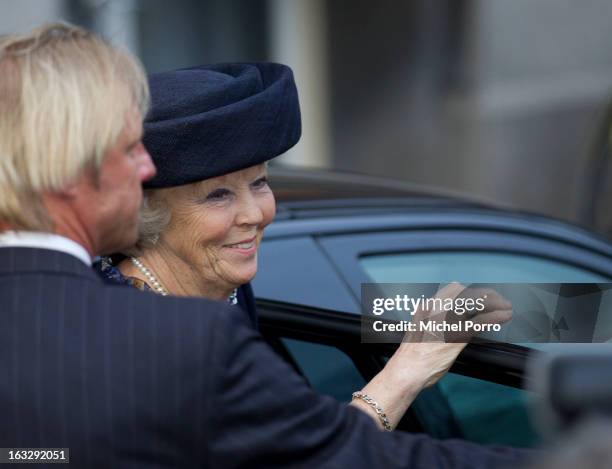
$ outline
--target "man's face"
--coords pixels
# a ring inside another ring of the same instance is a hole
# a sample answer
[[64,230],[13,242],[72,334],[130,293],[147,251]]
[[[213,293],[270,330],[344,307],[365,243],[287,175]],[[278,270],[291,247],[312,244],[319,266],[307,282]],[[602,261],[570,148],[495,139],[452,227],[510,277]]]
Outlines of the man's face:
[[91,202],[90,208],[95,215],[92,221],[96,228],[94,240],[96,245],[97,254],[106,254],[131,246],[136,242],[138,235],[138,215],[142,200],[142,183],[155,175],[155,168],[147,151],[142,143],[142,120],[139,112],[135,111],[126,116],[126,124],[116,143],[107,150],[90,194]]

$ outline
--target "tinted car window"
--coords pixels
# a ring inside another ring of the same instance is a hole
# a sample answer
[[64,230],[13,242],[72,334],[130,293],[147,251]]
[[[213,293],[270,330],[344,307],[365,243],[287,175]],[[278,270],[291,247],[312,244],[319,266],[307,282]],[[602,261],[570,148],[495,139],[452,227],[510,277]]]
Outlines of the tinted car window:
[[360,261],[362,266],[368,275],[375,282],[435,283],[456,281],[466,283],[474,283],[478,282],[489,283],[515,282],[522,283],[557,283],[564,282],[589,283],[608,282],[610,279],[577,267],[546,259],[512,253],[470,252],[421,252],[417,253],[398,253],[363,257]]
[[[371,279],[376,282],[429,283],[444,283],[455,281],[466,283],[492,283],[515,282],[525,283],[596,282],[608,282],[608,278],[574,266],[543,258],[512,253],[478,252],[461,251],[457,252],[427,252],[388,254],[363,257],[360,261],[361,265]],[[521,446],[531,446],[537,442],[536,434],[529,419],[526,406],[528,394],[524,391],[459,375],[448,374],[438,383],[437,387],[446,400],[464,438],[483,443],[494,443]],[[414,405],[426,428],[435,426],[436,422],[427,416],[426,407],[427,394],[423,394]]]
[[366,383],[350,358],[343,352],[335,347],[292,339],[282,338],[282,341],[312,388],[319,393],[331,396],[342,402],[350,402],[352,393],[363,388]]
[[[506,386],[456,374],[448,373],[439,381],[437,386],[449,405],[460,430],[462,438],[484,444],[499,444],[513,446],[530,447],[538,443],[538,437],[529,417],[528,408],[531,393]],[[423,420],[425,428],[430,424],[425,416]]]
[[[479,252],[463,251],[459,252],[427,252],[388,254],[360,258],[360,263],[370,279],[380,283],[444,283],[456,281],[466,284],[473,283],[605,283],[610,282],[610,278],[573,265],[540,257],[514,253]],[[578,321],[593,321],[584,333],[581,328],[572,329],[572,337],[589,342],[596,339],[600,341],[602,336],[611,337],[612,323],[608,316],[601,315],[590,317],[583,315]],[[519,309],[514,311],[513,323],[518,330],[525,331],[528,325],[538,325],[538,318],[533,317],[534,311]],[[521,345],[541,349],[548,338],[535,327],[530,336]],[[485,337],[506,342],[506,336],[502,333],[486,333]],[[525,312],[531,313],[531,318],[526,317]],[[548,320],[558,320],[552,316]]]

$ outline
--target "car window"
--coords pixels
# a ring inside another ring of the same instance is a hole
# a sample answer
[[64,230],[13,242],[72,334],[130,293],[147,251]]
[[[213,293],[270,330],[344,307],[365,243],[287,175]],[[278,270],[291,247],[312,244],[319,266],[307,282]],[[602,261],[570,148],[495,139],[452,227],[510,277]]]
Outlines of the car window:
[[[363,257],[358,261],[366,273],[374,282],[383,283],[446,283],[454,281],[466,284],[473,283],[609,283],[610,278],[573,265],[545,258],[515,253],[464,251],[455,252],[428,252],[388,254]],[[610,337],[612,329],[612,323],[608,317],[594,317],[590,333],[583,333],[582,329],[574,329],[577,335],[587,335],[585,340],[589,342],[601,336]],[[543,349],[546,340],[537,329],[529,329],[534,335],[524,342],[512,342],[532,348]],[[516,309],[513,320],[515,325],[532,325],[533,321],[519,315],[526,312]],[[485,333],[485,337],[502,341],[506,340],[503,333]],[[558,320],[551,316],[549,320]]]
[[350,402],[352,393],[364,387],[366,383],[349,356],[338,348],[321,344],[286,338],[280,338],[297,364],[312,388],[319,393],[331,396],[342,402]]
[[457,252],[431,252],[403,253],[365,256],[360,259],[360,264],[372,280],[379,283],[446,283],[454,281],[466,283],[501,283],[505,282],[526,283],[559,283],[564,282],[587,283],[610,282],[608,278],[575,266],[548,259],[514,253],[504,253],[459,251]]
[[[437,386],[441,394],[446,400],[459,427],[461,438],[484,444],[499,444],[512,446],[529,447],[535,446],[539,440],[528,414],[529,402],[532,397],[531,393],[518,389],[478,379],[452,373],[448,373],[438,382]],[[423,424],[426,429],[436,422],[430,422],[426,413],[421,419]],[[415,406],[419,409],[418,397]],[[419,417],[425,412],[418,412]]]
[[[432,388],[427,389],[419,394],[412,407],[424,430],[430,435],[440,438],[463,438],[483,444],[501,444],[526,447],[535,446],[538,441],[537,436],[529,422],[526,407],[528,397],[526,392],[509,387],[452,373],[449,373]],[[293,339],[283,338],[281,340],[313,389],[319,393],[331,396],[341,402],[349,403],[353,391],[364,388],[366,382],[348,355],[335,347]]]
[[[367,256],[360,259],[361,266],[372,280],[379,283],[444,283],[455,281],[466,283],[501,283],[505,282],[528,283],[560,283],[565,282],[586,283],[609,282],[609,278],[575,266],[544,258],[514,253],[459,251],[455,252],[433,252],[403,253]],[[525,391],[460,375],[449,373],[435,387],[446,402],[463,438],[485,444],[491,443],[518,446],[534,446],[539,440],[528,415],[527,406],[530,395]],[[422,393],[413,405],[424,427],[433,434],[439,424],[439,417],[428,413],[430,394]],[[536,348],[546,348],[544,344]]]

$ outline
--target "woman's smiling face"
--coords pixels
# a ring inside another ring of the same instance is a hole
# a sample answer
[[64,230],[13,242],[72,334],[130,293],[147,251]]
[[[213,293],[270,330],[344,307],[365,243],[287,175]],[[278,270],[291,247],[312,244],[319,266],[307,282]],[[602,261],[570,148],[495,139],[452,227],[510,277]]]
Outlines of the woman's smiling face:
[[275,200],[267,180],[267,171],[264,163],[235,172],[188,185],[162,190],[171,215],[171,220],[159,239],[166,251],[179,258],[191,271],[191,275],[198,276],[197,281],[207,285],[207,289],[222,292],[230,290],[250,281],[257,272],[257,251],[264,229],[273,219],[275,212]]

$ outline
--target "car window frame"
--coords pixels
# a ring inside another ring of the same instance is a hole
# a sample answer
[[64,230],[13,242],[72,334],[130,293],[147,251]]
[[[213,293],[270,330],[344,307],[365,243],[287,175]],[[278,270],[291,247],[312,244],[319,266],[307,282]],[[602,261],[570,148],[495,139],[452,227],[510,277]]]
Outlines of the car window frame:
[[[330,259],[356,298],[360,297],[362,283],[371,283],[372,279],[366,273],[360,262],[363,257],[374,255],[384,255],[435,252],[481,252],[520,255],[557,262],[568,265],[612,279],[612,258],[583,244],[571,243],[531,234],[489,230],[459,229],[438,230],[424,229],[413,229],[390,232],[371,232],[352,234],[321,236],[316,238],[317,243]],[[544,245],[555,246],[556,255],[543,256],[541,252]]]
[[[382,357],[390,357],[396,350],[398,344],[370,344],[361,342],[361,320],[359,316],[349,312],[342,312],[263,299],[257,299],[260,331],[264,337],[284,337],[332,346],[344,351],[353,361],[364,377],[369,380],[385,366]],[[473,343],[468,344],[451,367],[451,372],[517,388],[523,389],[526,383],[524,374],[527,361],[539,351],[518,345],[502,343]]]
[[[289,363],[300,375],[305,376],[280,338],[288,338],[335,347],[347,355],[363,378],[367,383],[385,367],[386,360],[395,352],[398,344],[361,344],[361,318],[353,313],[329,310],[264,299],[257,299],[260,331],[264,337],[283,358],[289,357]],[[525,376],[526,363],[538,351],[511,344],[487,344],[469,343],[451,367],[450,372],[508,386],[519,389],[524,389],[530,384]],[[426,431],[416,409],[411,405],[398,425],[398,430],[413,432],[422,432]]]

